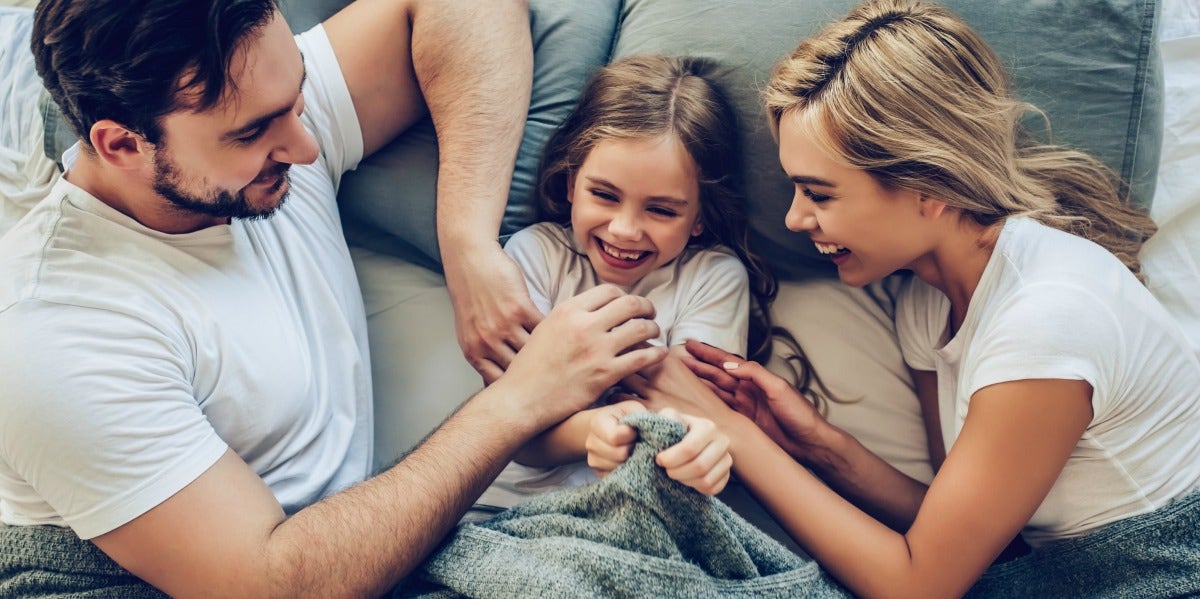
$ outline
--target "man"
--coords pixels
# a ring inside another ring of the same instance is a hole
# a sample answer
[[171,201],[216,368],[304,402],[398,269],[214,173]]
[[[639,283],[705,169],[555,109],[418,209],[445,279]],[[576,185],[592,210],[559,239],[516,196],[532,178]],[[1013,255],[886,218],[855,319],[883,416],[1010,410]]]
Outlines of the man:
[[[0,240],[0,511],[6,536],[22,532],[20,551],[62,550],[61,540],[88,539],[108,557],[144,581],[173,596],[375,596],[387,591],[433,547],[525,440],[580,408],[620,378],[663,359],[662,349],[638,345],[657,334],[649,303],[608,286],[583,295],[551,313],[503,359],[493,384],[470,400],[399,465],[362,483],[371,462],[371,390],[363,308],[333,199],[340,175],[420,117],[428,106],[441,148],[440,221],[461,219],[460,249],[485,261],[494,256],[496,231],[521,127],[531,68],[527,8],[514,3],[359,0],[315,30],[294,38],[272,0],[43,0],[37,10],[32,42],[39,72],[81,142],[52,193]],[[475,274],[455,266],[459,297]],[[74,590],[100,579],[78,578]],[[71,565],[53,573],[71,579]]]

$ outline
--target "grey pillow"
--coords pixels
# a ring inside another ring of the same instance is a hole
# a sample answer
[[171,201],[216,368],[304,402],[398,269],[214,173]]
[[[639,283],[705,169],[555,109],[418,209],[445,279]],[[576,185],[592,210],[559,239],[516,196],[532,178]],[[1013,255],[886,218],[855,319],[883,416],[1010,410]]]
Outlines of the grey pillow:
[[[502,241],[514,232],[539,220],[536,187],[539,163],[543,147],[554,129],[564,120],[574,106],[585,80],[593,71],[607,62],[615,33],[620,0],[589,0],[585,2],[562,2],[558,0],[530,0],[530,18],[534,49],[534,70],[531,102],[500,233]],[[427,118],[343,177],[339,198],[347,236],[353,243],[412,260],[437,269],[440,260],[436,236],[435,210],[437,147],[432,124]]]
[[[1150,206],[1161,143],[1162,87],[1155,41],[1157,6],[1153,0],[945,0],[944,4],[962,16],[995,48],[1013,72],[1020,97],[1042,108],[1052,121],[1054,141],[1093,153],[1131,182],[1135,201]],[[779,168],[776,145],[772,140],[757,96],[776,60],[827,22],[842,17],[856,2],[845,0],[746,2],[719,0],[625,0],[613,59],[639,53],[659,53],[703,56],[724,66],[714,75],[734,101],[741,121],[750,223],[754,248],[770,262],[781,278],[793,280],[835,272],[830,262],[816,252],[806,236],[789,232],[782,224],[793,190]],[[1035,132],[1043,129],[1037,121],[1029,122]]]

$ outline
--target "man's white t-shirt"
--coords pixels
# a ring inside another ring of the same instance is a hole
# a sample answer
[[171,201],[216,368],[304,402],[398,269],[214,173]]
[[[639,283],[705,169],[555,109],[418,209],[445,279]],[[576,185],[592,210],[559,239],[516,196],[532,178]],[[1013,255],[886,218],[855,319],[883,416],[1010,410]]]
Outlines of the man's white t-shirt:
[[[650,343],[667,346],[682,344],[688,339],[695,339],[743,356],[746,352],[750,301],[748,275],[742,262],[726,247],[707,249],[688,248],[675,260],[652,271],[625,291],[651,299],[656,311],[655,320],[662,333]],[[542,222],[523,229],[510,238],[504,249],[521,268],[534,304],[544,313],[548,313],[555,305],[601,284],[584,250],[578,246],[571,229],[555,223]],[[477,508],[492,509],[510,507],[528,498],[556,489],[583,485],[598,480],[593,471],[583,462],[548,468],[529,467],[513,462],[502,472],[477,503]]]
[[1176,322],[1118,259],[1096,244],[1024,217],[1007,220],[956,336],[948,337],[949,300],[938,290],[914,278],[898,299],[897,330],[905,360],[913,369],[937,372],[941,428],[948,453],[962,428],[974,393],[988,385],[1024,379],[1086,380],[1093,388],[1093,418],[1050,492],[1021,534],[1031,545],[1079,535],[1104,524],[1153,510],[1200,485],[1200,364]]
[[229,447],[266,481],[288,514],[367,477],[372,460],[372,394],[363,303],[334,199],[342,172],[355,166],[362,156],[362,136],[347,88],[322,27],[297,37],[306,62],[304,123],[322,148],[316,164],[291,168],[291,194],[270,219],[234,222],[174,236],[147,229],[64,179],[0,241],[0,441],[0,519],[10,525],[67,525],[85,540],[109,532],[161,503],[207,470]]

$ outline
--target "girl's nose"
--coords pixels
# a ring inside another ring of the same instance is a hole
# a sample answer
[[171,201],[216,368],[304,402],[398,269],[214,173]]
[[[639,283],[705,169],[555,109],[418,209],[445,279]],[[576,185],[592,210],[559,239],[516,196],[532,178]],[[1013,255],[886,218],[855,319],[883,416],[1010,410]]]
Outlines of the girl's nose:
[[636,241],[640,239],[642,235],[642,228],[640,224],[640,217],[631,210],[622,210],[610,220],[608,227],[609,231],[615,238],[628,241]]

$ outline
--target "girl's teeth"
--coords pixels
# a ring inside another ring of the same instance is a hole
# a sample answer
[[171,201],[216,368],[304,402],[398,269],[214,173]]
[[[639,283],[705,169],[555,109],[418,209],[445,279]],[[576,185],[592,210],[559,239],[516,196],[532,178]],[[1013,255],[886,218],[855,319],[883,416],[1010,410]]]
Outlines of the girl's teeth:
[[619,250],[603,242],[600,244],[603,251],[611,256],[625,260],[637,260],[645,253],[640,251],[629,251]]

